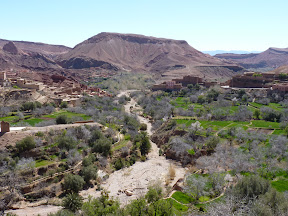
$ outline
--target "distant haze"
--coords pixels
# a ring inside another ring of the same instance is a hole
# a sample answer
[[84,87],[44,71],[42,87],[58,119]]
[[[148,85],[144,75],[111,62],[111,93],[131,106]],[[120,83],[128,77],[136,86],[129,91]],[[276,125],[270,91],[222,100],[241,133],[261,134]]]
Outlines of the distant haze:
[[236,50],[228,50],[230,51],[224,50],[212,50],[210,51],[202,51],[203,53],[210,54],[212,56],[216,55],[217,54],[229,53],[238,54],[244,54],[255,53],[259,53],[263,51],[252,51]]

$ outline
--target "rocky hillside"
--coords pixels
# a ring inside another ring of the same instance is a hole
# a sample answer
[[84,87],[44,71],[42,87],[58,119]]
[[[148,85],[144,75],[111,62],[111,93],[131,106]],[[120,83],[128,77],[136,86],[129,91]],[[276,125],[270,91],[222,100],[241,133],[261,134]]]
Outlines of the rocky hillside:
[[141,35],[110,33],[100,33],[77,45],[73,49],[63,46],[21,41],[14,41],[0,40],[0,70],[8,69],[26,69],[30,71],[34,71],[46,73],[53,71],[57,74],[63,75],[67,74],[82,81],[90,75],[92,71],[102,71],[116,73],[119,71],[127,71],[151,73],[155,74],[158,81],[159,82],[176,78],[181,78],[186,75],[197,75],[209,79],[217,79],[222,81],[231,77],[243,69],[237,64],[205,54],[191,47],[186,41],[149,37]]
[[[14,43],[16,47],[26,53],[39,53],[51,58],[53,58],[61,54],[63,54],[71,50],[71,48],[61,45],[52,45],[48,44],[31,42],[23,41],[10,41]],[[11,42],[8,40],[0,39],[0,48],[4,48],[2,47],[9,42]]]
[[260,53],[254,54],[228,54],[230,53],[223,54],[219,54],[215,55],[215,57],[235,62],[246,68],[267,68],[265,67],[273,68],[277,68],[283,65],[288,65],[288,48],[280,49],[282,48],[270,48],[265,51]]
[[[108,69],[151,72],[160,74],[167,73],[164,75],[169,77],[177,76],[175,77],[191,74],[195,74],[205,76],[205,70],[203,67],[217,67],[217,70],[223,71],[223,76],[229,76],[242,69],[241,67],[234,65],[227,61],[212,57],[209,55],[204,54],[190,46],[186,41],[157,38],[131,34],[105,33],[101,33],[88,39],[74,47],[73,49],[63,55],[58,59],[58,63],[65,68],[72,68],[77,69],[95,67],[104,67]],[[218,76],[209,71],[207,74],[214,78],[218,78]],[[201,70],[197,67],[202,67]]]
[[5,44],[4,44],[2,49],[0,49],[0,68],[1,70],[8,69],[17,69],[21,68],[33,70],[41,70],[52,69],[56,69],[60,68],[60,66],[56,64],[53,60],[40,53],[26,53],[24,52],[20,49],[11,41]]

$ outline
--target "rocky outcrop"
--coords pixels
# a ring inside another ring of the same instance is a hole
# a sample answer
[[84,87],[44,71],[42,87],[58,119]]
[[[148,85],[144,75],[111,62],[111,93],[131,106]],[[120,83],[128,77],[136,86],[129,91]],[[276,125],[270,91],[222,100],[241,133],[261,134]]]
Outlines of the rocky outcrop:
[[4,51],[9,53],[15,55],[19,53],[17,48],[14,43],[10,41],[11,42],[9,42],[3,46],[3,49]]
[[[71,48],[61,45],[52,45],[43,43],[39,43],[24,41],[12,41],[16,47],[26,53],[39,53],[46,56],[54,58],[54,57],[65,53],[72,49]],[[3,46],[11,41],[0,39],[0,47],[2,48]]]
[[117,71],[119,68],[109,63],[102,61],[98,61],[94,59],[86,57],[76,57],[68,60],[64,60],[58,63],[60,65],[65,68],[80,69],[87,68],[96,67],[104,69]]

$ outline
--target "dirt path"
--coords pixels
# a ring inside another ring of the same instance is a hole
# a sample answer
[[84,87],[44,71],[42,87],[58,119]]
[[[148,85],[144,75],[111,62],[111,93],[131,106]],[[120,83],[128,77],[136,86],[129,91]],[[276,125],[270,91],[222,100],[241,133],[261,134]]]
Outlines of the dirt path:
[[50,213],[55,213],[62,208],[59,206],[45,205],[41,205],[43,206],[31,207],[27,207],[23,209],[13,210],[6,211],[5,214],[10,213],[17,214],[15,215],[22,216],[38,216],[36,215],[46,216]]
[[[159,149],[155,143],[150,140],[152,148],[145,162],[137,162],[131,167],[122,169],[111,174],[107,180],[100,186],[110,192],[110,196],[114,197],[120,201],[121,205],[125,205],[129,203],[129,201],[137,198],[141,196],[145,195],[148,190],[147,188],[151,183],[156,182],[160,182],[164,185],[168,171],[171,164],[175,167],[176,174],[174,180],[170,182],[170,186],[173,186],[179,178],[183,178],[187,170],[182,167],[178,164],[171,160],[167,160],[164,156],[159,156]],[[89,196],[96,197],[100,196],[100,192],[95,190],[95,187],[90,189],[82,192],[80,194],[86,198]],[[152,126],[149,120],[138,115],[138,118],[141,123],[147,124],[147,134],[152,136]],[[125,105],[125,111],[131,114],[130,107],[134,107],[138,103],[132,98],[129,103]],[[123,191],[127,190],[131,192],[133,196],[127,196]],[[129,96],[129,92],[125,92],[118,95],[122,96],[123,95]]]

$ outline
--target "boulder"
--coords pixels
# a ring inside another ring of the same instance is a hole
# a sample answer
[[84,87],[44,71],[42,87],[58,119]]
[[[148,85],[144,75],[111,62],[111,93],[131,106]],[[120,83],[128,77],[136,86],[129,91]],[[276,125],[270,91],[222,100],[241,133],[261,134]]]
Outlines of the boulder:
[[127,190],[125,190],[124,193],[128,196],[132,196],[133,194],[131,191]]

